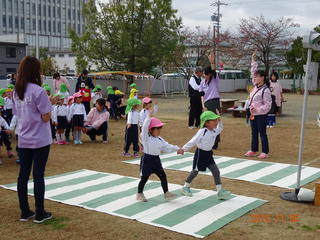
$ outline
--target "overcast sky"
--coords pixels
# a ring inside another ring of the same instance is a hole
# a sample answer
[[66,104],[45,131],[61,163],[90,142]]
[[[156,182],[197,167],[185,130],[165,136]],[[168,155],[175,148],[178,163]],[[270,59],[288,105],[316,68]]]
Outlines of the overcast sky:
[[[296,34],[301,35],[305,34],[316,26],[320,24],[320,0],[223,0],[223,2],[230,5],[221,7],[222,19],[222,28],[231,30],[232,31],[236,31],[239,24],[239,19],[262,14],[270,18],[290,17],[294,19],[294,23],[300,24],[300,28],[296,29]],[[178,13],[182,18],[184,25],[192,28],[199,26],[203,29],[207,29],[211,24],[210,17],[215,9],[209,5],[216,0],[173,0],[173,7],[178,10]],[[102,1],[107,2],[107,0],[103,0]]]

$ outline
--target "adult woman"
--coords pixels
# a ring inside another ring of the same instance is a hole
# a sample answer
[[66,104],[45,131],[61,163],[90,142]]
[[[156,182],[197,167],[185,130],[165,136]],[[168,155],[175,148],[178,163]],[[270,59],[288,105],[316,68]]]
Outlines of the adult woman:
[[259,144],[258,136],[260,135],[261,140],[262,144],[262,153],[257,158],[264,159],[268,157],[269,149],[268,138],[266,133],[267,119],[267,115],[271,108],[272,101],[269,80],[265,72],[260,70],[257,70],[258,66],[256,62],[256,50],[252,56],[251,72],[252,80],[254,87],[250,95],[249,105],[250,113],[250,121],[252,132],[251,150],[250,150],[244,155],[248,157],[253,157],[257,155]]
[[[211,67],[208,67],[204,69],[204,77],[205,79],[201,81],[200,87],[199,90],[200,92],[204,92],[204,96],[202,98],[202,108],[214,112],[220,111],[220,101],[219,86],[219,82],[220,80],[218,75],[214,69],[215,68],[213,63],[214,61],[214,56],[212,53],[210,56]],[[220,141],[220,135],[216,136],[216,141],[214,146],[213,149],[217,149],[218,148],[218,144]]]
[[[36,215],[34,222],[41,223],[48,219],[52,218],[52,213],[44,211],[44,195],[45,191],[44,174],[47,161],[52,141],[49,121],[51,117],[52,106],[45,90],[41,88],[40,63],[36,58],[28,56],[23,58],[20,64],[13,99],[13,113],[17,118],[20,126],[20,130],[18,143],[20,162],[20,170],[18,180],[18,193],[21,212],[21,217],[20,221],[27,221]],[[36,214],[30,210],[28,202],[28,182],[32,166],[33,163],[33,173],[34,191]]]
[[83,95],[82,99],[82,103],[84,104],[86,111],[87,115],[88,114],[90,110],[91,94],[91,89],[92,91],[95,87],[93,83],[92,84],[92,80],[89,76],[88,78],[88,72],[87,70],[83,70],[82,74],[79,77],[77,81],[76,86],[75,92],[79,92]]
[[60,86],[63,82],[66,85],[68,90],[70,90],[70,86],[68,81],[65,77],[59,76],[61,75],[57,72],[53,74],[53,86],[56,93],[60,90]]

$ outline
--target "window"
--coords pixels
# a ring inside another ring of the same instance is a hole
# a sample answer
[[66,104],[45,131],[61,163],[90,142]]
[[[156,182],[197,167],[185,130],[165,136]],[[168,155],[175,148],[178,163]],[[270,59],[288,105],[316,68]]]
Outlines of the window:
[[15,28],[19,28],[19,21],[18,17],[15,17]]
[[78,10],[77,12],[78,16],[77,14],[78,17],[78,21],[80,21],[80,11]]
[[61,18],[61,9],[62,8],[58,7],[58,18]]
[[51,17],[51,6],[48,6],[48,16]]
[[9,16],[9,28],[12,28],[13,23],[12,22],[12,16]]
[[48,25],[48,31],[51,32],[51,22],[49,20]]
[[7,68],[6,71],[8,73],[15,73],[16,72],[16,68]]
[[46,33],[47,30],[46,27],[46,23],[44,19],[43,24],[43,29]]
[[71,20],[71,9],[68,9],[68,19]]
[[73,20],[76,20],[76,10],[74,8],[73,13]]
[[54,20],[53,22],[53,31],[55,34],[56,30],[56,24]]
[[46,16],[46,7],[47,6],[43,5],[43,15]]
[[41,6],[42,5],[38,4],[38,15],[41,16]]
[[59,54],[59,57],[64,57],[64,54]]
[[67,56],[71,57],[75,57],[75,55],[74,54],[70,54]]
[[58,33],[62,32],[61,31],[61,24],[62,23],[58,22]]
[[21,29],[24,29],[24,19],[25,18],[21,17]]
[[55,11],[56,9],[54,5],[53,8],[53,17],[56,17],[56,12]]
[[36,21],[37,20],[33,19],[33,29],[35,32],[36,28]]
[[34,2],[32,5],[32,14],[35,15],[36,13],[36,7]]
[[41,31],[41,20],[38,20],[38,30]]
[[6,0],[2,0],[2,5],[4,10],[6,7]]
[[3,19],[3,27],[6,27],[7,25],[6,20],[6,16],[4,14]]
[[6,50],[6,57],[9,58],[16,58],[16,48],[14,47],[7,47]]

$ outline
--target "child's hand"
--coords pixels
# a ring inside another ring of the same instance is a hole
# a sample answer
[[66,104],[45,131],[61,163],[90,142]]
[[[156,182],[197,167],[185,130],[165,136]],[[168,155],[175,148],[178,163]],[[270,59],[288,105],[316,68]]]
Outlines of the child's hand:
[[13,134],[13,131],[9,129],[8,129],[4,131],[8,134]]
[[184,150],[183,149],[179,149],[177,152],[178,155],[183,155],[184,154]]
[[220,116],[220,112],[217,108],[216,110],[216,114]]
[[131,124],[127,124],[127,128],[130,128],[131,126]]

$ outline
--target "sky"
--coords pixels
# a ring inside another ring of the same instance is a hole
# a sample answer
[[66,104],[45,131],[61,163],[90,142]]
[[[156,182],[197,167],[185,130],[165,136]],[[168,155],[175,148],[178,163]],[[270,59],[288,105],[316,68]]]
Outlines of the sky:
[[[229,30],[232,32],[236,32],[238,28],[240,18],[248,18],[251,16],[258,16],[262,14],[267,17],[273,19],[277,19],[282,17],[293,18],[293,22],[300,25],[300,27],[295,29],[295,35],[305,35],[316,26],[320,24],[320,0],[220,0],[229,5],[221,7],[222,20],[222,28],[225,30]],[[194,30],[197,25],[204,30],[213,25],[210,19],[215,9],[214,7],[210,6],[213,2],[218,0],[173,0],[173,7],[178,10],[178,15],[181,16],[184,25]],[[102,0],[103,2],[107,2],[109,0]]]

